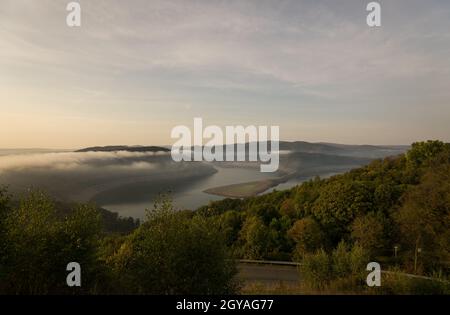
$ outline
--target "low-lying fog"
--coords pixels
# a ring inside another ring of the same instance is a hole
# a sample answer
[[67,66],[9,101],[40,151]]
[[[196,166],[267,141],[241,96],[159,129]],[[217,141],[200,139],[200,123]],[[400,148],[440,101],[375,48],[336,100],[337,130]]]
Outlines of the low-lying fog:
[[192,180],[210,175],[217,171],[211,166],[203,163],[176,163],[172,161],[168,153],[134,152],[120,151],[118,152],[68,152],[13,154],[0,156],[0,184],[7,185],[9,190],[13,193],[20,193],[30,188],[37,188],[45,190],[55,197],[65,200],[82,201],[88,201],[95,198],[97,194],[127,185],[141,182],[150,183],[156,186],[161,182],[173,182],[179,184],[188,180]]
[[146,208],[151,208],[156,195],[170,191],[176,207],[182,209],[194,209],[211,201],[224,198],[204,193],[206,189],[228,185],[272,178],[287,174],[296,174],[287,181],[278,185],[275,189],[286,189],[316,175],[324,177],[343,172],[367,163],[372,159],[356,157],[304,152],[284,152],[280,156],[280,173],[260,173],[259,166],[254,163],[237,162],[233,163],[174,162],[169,152],[134,152],[126,151],[104,152],[52,152],[48,150],[0,150],[0,185],[6,185],[10,193],[18,196],[31,188],[44,190],[54,197],[61,200],[84,202],[92,201],[109,210],[116,211],[125,216],[143,217]]
[[170,153],[136,152],[121,151],[115,152],[36,152],[32,150],[0,150],[0,185],[6,185],[10,193],[17,196],[30,189],[42,189],[58,199],[83,202],[93,201],[109,210],[116,211],[125,216],[143,217],[146,208],[151,208],[154,199],[159,193],[170,192],[176,206],[181,209],[185,208],[194,209],[213,200],[223,199],[203,192],[207,188],[242,182],[262,179],[277,175],[260,173],[258,168],[236,168],[201,162],[186,162],[176,163],[172,161]]

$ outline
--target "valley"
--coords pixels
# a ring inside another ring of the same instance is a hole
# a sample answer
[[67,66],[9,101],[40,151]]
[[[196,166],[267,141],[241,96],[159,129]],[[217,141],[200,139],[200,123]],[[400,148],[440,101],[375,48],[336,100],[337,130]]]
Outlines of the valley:
[[[242,198],[254,196],[278,189],[288,189],[316,176],[324,178],[350,170],[370,163],[373,159],[402,153],[406,147],[351,146],[347,145],[282,141],[280,145],[280,166],[278,171],[273,173],[261,173],[257,162],[175,162],[171,159],[170,150],[164,147],[148,146],[118,146],[92,147],[73,151],[29,150],[0,150],[0,184],[8,184],[11,193],[19,195],[30,189],[43,189],[58,200],[77,202],[93,202],[106,209],[117,212],[122,216],[130,216],[142,219],[146,209],[152,208],[154,199],[161,193],[169,193],[178,209],[195,209],[210,202],[226,198]],[[250,145],[246,144],[247,152]]]

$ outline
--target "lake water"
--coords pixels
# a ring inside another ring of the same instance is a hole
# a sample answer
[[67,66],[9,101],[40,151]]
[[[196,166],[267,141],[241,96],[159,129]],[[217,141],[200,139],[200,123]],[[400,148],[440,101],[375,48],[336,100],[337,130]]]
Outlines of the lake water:
[[[218,172],[207,177],[193,181],[184,187],[174,188],[171,194],[175,207],[179,209],[195,209],[201,206],[206,205],[211,201],[220,200],[224,197],[209,194],[202,192],[206,189],[221,186],[239,183],[259,180],[276,177],[276,173],[262,173],[257,169],[232,168],[224,167],[216,167]],[[112,204],[101,204],[101,206],[107,209],[118,213],[122,216],[130,216],[142,219],[145,215],[145,209],[151,209],[153,206],[154,195],[149,195],[148,200],[143,202]]]
[[[173,175],[157,180],[152,176],[142,179],[121,183],[116,187],[111,187],[99,190],[97,185],[92,185],[94,192],[85,187],[91,181],[82,181],[83,187],[76,186],[68,191],[76,192],[85,190],[86,195],[78,196],[69,196],[69,200],[84,202],[90,200],[107,209],[118,213],[122,216],[129,216],[142,219],[145,215],[145,209],[151,209],[158,193],[171,191],[171,196],[177,209],[195,209],[212,201],[220,200],[225,197],[203,193],[207,189],[228,185],[279,177],[276,173],[261,173],[259,167],[252,168],[240,167],[230,167],[215,164],[214,166],[217,172],[197,178],[190,176],[185,177],[179,176],[179,180],[173,181]],[[304,169],[303,177],[295,178],[271,188],[263,193],[271,192],[275,189],[282,190],[298,185],[312,177],[306,175],[321,175],[322,178],[347,171],[349,166],[328,166]],[[40,153],[59,152],[55,150],[34,149],[4,150],[0,149],[0,158],[9,155],[23,155]],[[58,173],[54,174],[50,172],[48,174],[40,175],[38,183],[51,183]],[[23,172],[12,178],[17,179],[21,175],[24,180],[23,187],[30,179],[28,175]],[[61,182],[60,186],[50,185],[50,187],[61,187],[63,193],[67,191],[66,182]],[[73,178],[70,183],[76,182],[78,173],[70,174]],[[99,183],[111,184],[104,180]],[[45,158],[35,158],[39,161]],[[175,173],[177,179],[179,173]],[[37,170],[40,167],[38,162]]]
[[[171,195],[175,207],[180,210],[185,209],[195,209],[201,206],[206,205],[211,201],[224,199],[224,197],[204,193],[203,191],[209,188],[217,187],[227,185],[278,177],[275,173],[262,173],[257,169],[229,168],[215,166],[218,172],[208,177],[193,181],[186,187],[173,189]],[[122,216],[129,216],[141,219],[145,217],[145,209],[151,209],[153,206],[153,202],[155,195],[149,195],[148,201],[141,202],[126,203],[114,204],[101,204],[102,207],[111,211],[117,212]],[[262,193],[262,194],[278,190],[283,190],[291,188],[304,182],[315,176],[305,176],[303,177],[293,178],[285,182],[271,188]],[[344,170],[333,172],[328,172],[320,174],[320,178],[327,178],[343,172]]]

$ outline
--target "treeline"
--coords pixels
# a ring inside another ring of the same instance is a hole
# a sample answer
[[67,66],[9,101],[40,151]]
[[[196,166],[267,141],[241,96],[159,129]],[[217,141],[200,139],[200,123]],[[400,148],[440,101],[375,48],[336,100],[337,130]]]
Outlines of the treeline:
[[450,145],[439,141],[413,143],[411,149],[406,154],[374,161],[365,167],[326,179],[316,178],[289,190],[275,192],[242,200],[230,199],[214,202],[197,210],[201,214],[217,218],[226,236],[227,244],[237,258],[302,261],[306,257],[322,252],[329,255],[341,245],[341,253],[345,247],[350,251],[356,245],[361,248],[369,261],[379,261],[385,266],[395,266],[404,271],[419,274],[448,273],[450,258]]
[[[145,222],[140,224],[132,219],[117,218],[117,215],[90,205],[72,205],[55,202],[44,193],[37,191],[32,192],[17,203],[11,202],[5,190],[0,190],[0,294],[224,294],[237,292],[237,284],[234,279],[236,269],[216,220],[189,212],[178,212],[173,209],[170,200],[163,198],[156,203],[153,210],[148,210]],[[81,267],[81,287],[68,287],[66,280],[69,273],[66,268],[70,262],[77,262]]]
[[[301,261],[301,279],[316,289],[335,287],[338,293],[349,287],[357,290],[365,285],[365,268],[370,261],[380,262],[383,269],[394,268],[398,271],[430,275],[439,278],[448,277],[450,256],[450,145],[437,141],[414,143],[411,150],[404,155],[374,161],[370,165],[327,179],[316,178],[291,189],[245,199],[224,199],[192,211],[175,211],[169,199],[163,197],[156,202],[153,210],[149,210],[143,223],[124,218],[90,205],[64,204],[55,202],[44,193],[35,190],[18,202],[12,202],[5,190],[0,190],[0,294],[225,294],[238,292],[239,285],[236,281],[236,258],[283,260]],[[82,287],[68,287],[66,283],[68,262],[78,262],[82,269]],[[393,277],[386,278],[392,284],[384,287],[382,293],[403,293],[418,292],[411,285]],[[430,289],[426,286],[419,285],[424,292],[448,292],[448,286]]]

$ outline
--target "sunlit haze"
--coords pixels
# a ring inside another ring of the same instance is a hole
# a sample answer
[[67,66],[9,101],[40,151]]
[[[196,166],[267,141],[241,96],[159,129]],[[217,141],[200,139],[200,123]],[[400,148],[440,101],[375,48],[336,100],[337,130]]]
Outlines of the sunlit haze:
[[429,139],[450,140],[450,2],[410,0],[383,1],[382,27],[370,29],[366,23],[366,3],[357,0],[337,1],[116,1],[82,1],[82,25],[78,29],[66,26],[66,1],[46,1],[0,0],[0,148],[38,147],[43,148],[78,148],[93,145],[124,144],[171,145],[170,131],[176,124],[191,125],[194,117],[202,117],[205,124],[228,125],[280,125],[280,139],[360,144],[409,144],[414,141]]

